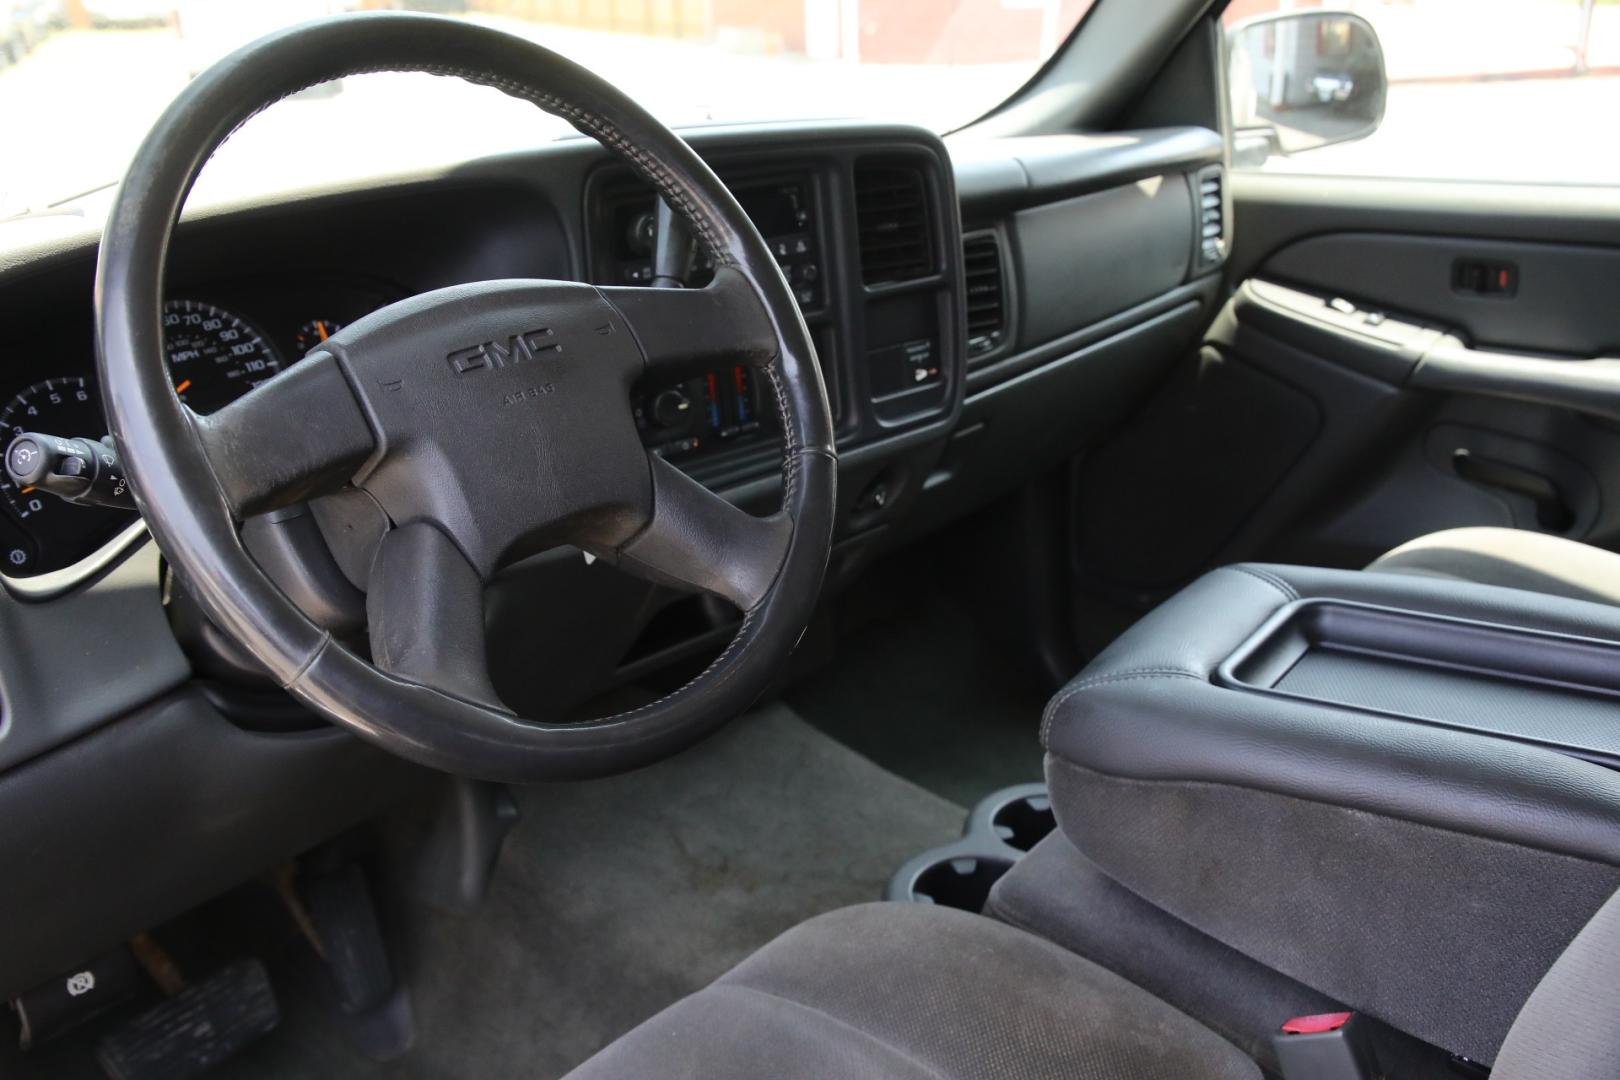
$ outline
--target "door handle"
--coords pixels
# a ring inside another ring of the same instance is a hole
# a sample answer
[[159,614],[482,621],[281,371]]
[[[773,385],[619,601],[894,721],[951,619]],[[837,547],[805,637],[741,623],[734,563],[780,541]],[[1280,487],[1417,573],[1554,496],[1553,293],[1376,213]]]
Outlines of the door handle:
[[1445,336],[1424,354],[1408,378],[1408,385],[1422,389],[1499,397],[1561,407],[1620,421],[1620,358],[1558,359],[1514,353],[1476,350],[1452,336]]
[[1527,497],[1535,506],[1537,523],[1549,532],[1565,533],[1574,525],[1575,515],[1562,491],[1553,480],[1531,469],[1496,459],[1476,455],[1466,448],[1460,447],[1453,451],[1452,466],[1461,479],[1487,487],[1497,488]]

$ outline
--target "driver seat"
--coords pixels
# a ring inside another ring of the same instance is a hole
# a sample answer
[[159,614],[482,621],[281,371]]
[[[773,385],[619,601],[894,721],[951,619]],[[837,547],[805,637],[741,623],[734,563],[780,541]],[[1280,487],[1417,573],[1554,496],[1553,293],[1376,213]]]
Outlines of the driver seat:
[[[1035,1080],[1261,1080],[1260,1068],[1226,1039],[1133,984],[1054,943],[984,916],[920,904],[880,903],[841,909],[809,920],[784,934],[704,989],[657,1014],[570,1073],[567,1080],[670,1078],[674,1080],[855,1080]],[[1620,925],[1619,891],[1591,919],[1536,987],[1514,1022],[1495,1061],[1492,1080],[1612,1080],[1620,1070]]]
[[649,1078],[816,1080],[891,1078],[898,1080],[1063,1077],[1069,1080],[1260,1080],[1260,1069],[1229,1041],[1119,976],[1042,938],[980,915],[920,904],[878,903],[841,909],[816,917],[788,931],[702,991],[677,1002],[613,1043],[570,1074],[570,1080]]

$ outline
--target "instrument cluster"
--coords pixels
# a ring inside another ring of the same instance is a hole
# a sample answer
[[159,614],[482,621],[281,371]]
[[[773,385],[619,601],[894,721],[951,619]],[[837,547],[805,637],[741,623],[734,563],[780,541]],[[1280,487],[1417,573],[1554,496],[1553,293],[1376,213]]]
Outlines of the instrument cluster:
[[[181,400],[200,415],[215,412],[293,364],[347,324],[403,295],[380,284],[342,279],[305,282],[296,287],[258,281],[222,288],[181,284],[163,307],[165,350],[170,377]],[[99,439],[108,432],[94,373],[92,330],[87,325],[72,329],[48,328],[0,353],[0,445],[26,431]],[[0,471],[0,575],[20,580],[72,567],[123,533],[136,519],[130,512],[75,505],[31,489],[17,489]]]

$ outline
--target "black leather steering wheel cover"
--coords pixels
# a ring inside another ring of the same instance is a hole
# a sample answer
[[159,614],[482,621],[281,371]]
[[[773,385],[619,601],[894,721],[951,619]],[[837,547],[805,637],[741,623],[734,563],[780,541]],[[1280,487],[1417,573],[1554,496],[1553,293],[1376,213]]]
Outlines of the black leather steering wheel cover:
[[[489,779],[520,781],[621,772],[674,752],[745,709],[765,689],[801,635],[819,593],[831,544],[836,464],[830,408],[806,327],[766,245],[728,190],[685,142],[603,79],[540,46],[489,27],[429,16],[376,13],[332,17],[273,34],[234,53],[194,79],[161,116],[137,151],[109,215],[101,246],[95,289],[99,370],[108,419],[148,528],[209,617],[253,654],[299,701],[388,750],[433,768]],[[170,385],[164,364],[161,313],[166,250],[187,194],[206,160],[235,129],[260,110],[312,84],[377,71],[415,71],[457,76],[532,102],[600,140],[649,180],[690,224],[695,239],[718,265],[734,265],[758,297],[779,341],[778,357],[764,369],[778,402],[784,433],[784,510],[795,528],[777,579],[719,658],[684,688],[643,708],[584,724],[542,725],[386,674],[350,652],[309,620],[265,577],[243,548],[190,415]]]

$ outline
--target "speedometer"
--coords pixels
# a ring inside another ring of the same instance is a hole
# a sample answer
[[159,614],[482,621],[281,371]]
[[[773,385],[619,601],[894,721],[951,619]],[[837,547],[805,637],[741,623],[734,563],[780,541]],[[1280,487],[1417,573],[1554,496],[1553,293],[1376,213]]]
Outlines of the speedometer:
[[170,374],[179,397],[198,413],[212,413],[279,373],[282,361],[265,336],[237,315],[210,304],[184,299],[168,301],[164,306],[165,347]]

